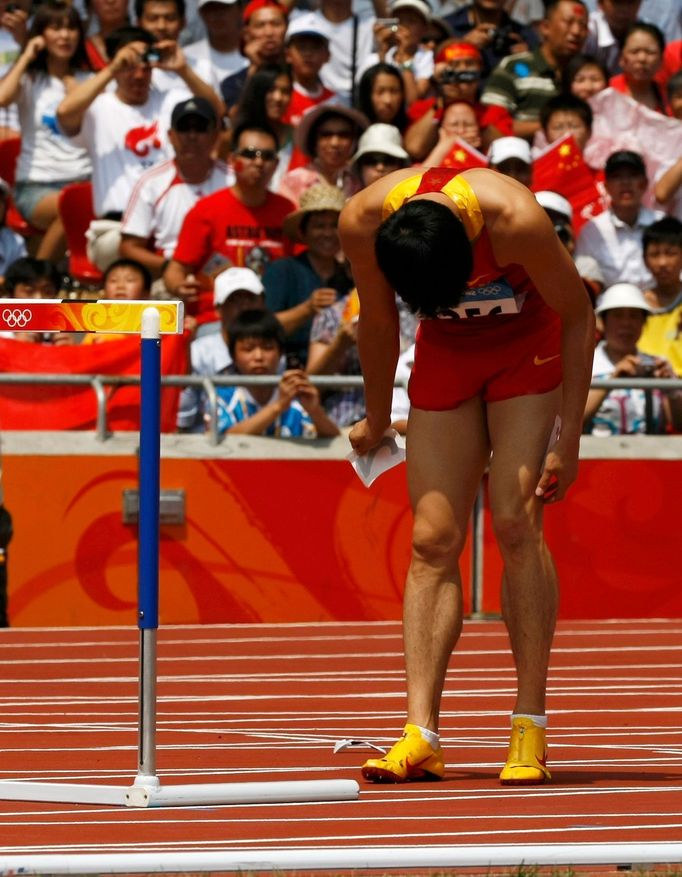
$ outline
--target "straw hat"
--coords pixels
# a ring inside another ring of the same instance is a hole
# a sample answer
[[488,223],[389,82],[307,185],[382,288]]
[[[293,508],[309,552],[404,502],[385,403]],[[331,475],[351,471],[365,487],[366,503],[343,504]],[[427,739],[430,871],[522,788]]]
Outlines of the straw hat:
[[309,187],[301,196],[299,209],[288,215],[283,222],[283,229],[285,234],[295,240],[300,240],[300,225],[303,218],[306,214],[317,212],[332,211],[340,213],[345,204],[345,196],[341,189],[326,183],[319,182]]
[[309,157],[313,157],[314,143],[311,142],[311,131],[319,120],[326,115],[340,116],[351,121],[357,130],[358,135],[364,131],[369,125],[369,121],[363,113],[340,104],[329,101],[318,105],[304,113],[299,125],[295,131],[294,137],[296,146]]

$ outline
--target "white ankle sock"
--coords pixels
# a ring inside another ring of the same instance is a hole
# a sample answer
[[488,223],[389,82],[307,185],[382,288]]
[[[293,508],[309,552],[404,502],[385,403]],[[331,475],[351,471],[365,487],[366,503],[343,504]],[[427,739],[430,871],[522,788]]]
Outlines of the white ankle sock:
[[512,723],[516,718],[525,718],[529,719],[538,727],[546,729],[547,727],[547,715],[539,715],[523,714],[511,713],[511,719]]
[[424,728],[420,726],[416,726],[420,732],[421,737],[435,750],[439,749],[440,743],[439,738],[439,734],[428,729]]

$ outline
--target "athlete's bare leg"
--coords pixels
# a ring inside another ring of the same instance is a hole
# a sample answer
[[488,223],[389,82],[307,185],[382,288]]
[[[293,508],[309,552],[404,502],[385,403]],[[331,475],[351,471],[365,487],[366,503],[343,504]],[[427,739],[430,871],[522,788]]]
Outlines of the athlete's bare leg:
[[488,424],[493,450],[489,479],[489,494],[494,529],[505,567],[502,594],[502,606],[517,672],[518,687],[514,712],[535,715],[544,715],[547,673],[557,611],[558,591],[555,569],[543,536],[543,503],[535,494],[548,441],[560,401],[560,388],[547,394],[518,397],[488,405]]
[[411,502],[414,513],[413,552],[405,589],[403,622],[408,701],[408,722],[438,732],[440,702],[449,659],[461,631],[462,619],[461,581],[458,561],[464,544],[473,502],[489,456],[489,443],[483,402],[476,397],[454,410],[440,412],[411,409],[407,437],[408,454],[407,475]]

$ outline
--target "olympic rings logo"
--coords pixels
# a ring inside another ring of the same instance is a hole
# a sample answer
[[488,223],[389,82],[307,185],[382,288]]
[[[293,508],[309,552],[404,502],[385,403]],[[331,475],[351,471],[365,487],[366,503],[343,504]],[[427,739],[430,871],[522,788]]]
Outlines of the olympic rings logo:
[[27,326],[32,316],[32,312],[28,309],[13,309],[7,308],[2,311],[2,321],[11,328],[23,328]]

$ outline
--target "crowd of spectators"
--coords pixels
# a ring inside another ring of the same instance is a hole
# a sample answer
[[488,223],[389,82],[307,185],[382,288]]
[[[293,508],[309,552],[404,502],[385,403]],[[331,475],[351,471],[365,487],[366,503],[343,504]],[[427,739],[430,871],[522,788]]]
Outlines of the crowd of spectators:
[[[0,273],[5,297],[182,298],[187,308],[185,340],[192,374],[277,375],[277,387],[251,383],[219,388],[217,417],[220,431],[285,436],[332,436],[364,415],[362,390],[354,386],[319,392],[310,376],[361,374],[355,335],[359,308],[351,274],[340,250],[336,224],[346,199],[385,174],[404,167],[492,168],[532,189],[574,259],[599,318],[594,377],[682,377],[682,0],[293,0],[86,0],[0,0]],[[682,397],[678,391],[616,390],[594,389],[585,412],[585,430],[596,435],[682,429]],[[86,280],[73,269],[75,216],[65,206],[67,192],[86,182],[91,194],[81,244],[93,273]],[[195,384],[181,393],[177,422],[179,431],[199,432],[207,428],[207,398]],[[418,319],[401,305],[400,379],[409,376]],[[40,344],[92,343],[93,338],[17,334],[6,340]],[[395,423],[403,431],[407,414],[404,392],[396,390]]]

